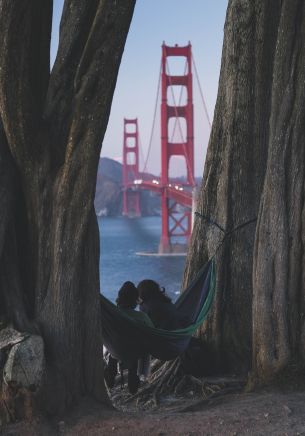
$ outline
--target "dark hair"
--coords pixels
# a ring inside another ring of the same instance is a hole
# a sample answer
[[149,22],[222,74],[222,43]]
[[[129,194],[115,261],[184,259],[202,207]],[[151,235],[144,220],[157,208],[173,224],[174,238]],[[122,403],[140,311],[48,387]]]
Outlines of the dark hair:
[[171,300],[165,293],[165,289],[160,287],[158,283],[152,280],[148,279],[147,279],[140,282],[137,287],[139,292],[139,295],[143,302],[152,301],[160,301],[165,302],[170,304]]
[[135,309],[138,303],[137,301],[139,297],[139,294],[137,289],[133,283],[129,281],[128,281],[123,284],[118,293],[118,296],[116,300],[117,305],[123,308],[128,308]]

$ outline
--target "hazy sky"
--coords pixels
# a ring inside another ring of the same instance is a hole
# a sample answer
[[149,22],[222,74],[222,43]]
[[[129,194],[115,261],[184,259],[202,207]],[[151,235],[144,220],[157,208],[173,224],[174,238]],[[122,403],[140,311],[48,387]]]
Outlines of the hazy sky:
[[[228,0],[137,0],[135,11],[126,43],[112,105],[111,113],[106,134],[103,142],[102,155],[120,160],[122,153],[123,125],[123,118],[133,118],[138,117],[141,141],[144,155],[147,149],[151,130],[161,58],[161,47],[163,40],[168,45],[186,45],[189,40],[192,44],[193,55],[196,62],[200,81],[211,120],[216,99],[220,66],[224,21]],[[205,119],[197,85],[194,82],[195,132],[196,137],[195,156],[195,169],[196,175],[202,175],[203,165],[209,131],[208,124]],[[158,174],[160,170],[160,152],[159,127],[160,111],[158,106],[157,118],[152,151],[148,169]],[[54,14],[51,59],[54,62],[58,41],[58,30],[63,0],[54,0]],[[185,166],[175,162],[178,172]]]

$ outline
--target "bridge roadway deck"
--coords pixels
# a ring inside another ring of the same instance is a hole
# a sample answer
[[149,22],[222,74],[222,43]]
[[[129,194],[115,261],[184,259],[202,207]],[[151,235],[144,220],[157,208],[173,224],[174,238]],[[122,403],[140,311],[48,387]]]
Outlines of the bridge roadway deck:
[[165,190],[167,197],[172,200],[186,207],[192,208],[192,191],[185,190],[185,186],[180,184],[176,184],[162,185],[159,181],[155,180],[153,181],[137,180],[130,183],[125,187],[128,189],[137,190],[139,189],[152,191],[160,194]]

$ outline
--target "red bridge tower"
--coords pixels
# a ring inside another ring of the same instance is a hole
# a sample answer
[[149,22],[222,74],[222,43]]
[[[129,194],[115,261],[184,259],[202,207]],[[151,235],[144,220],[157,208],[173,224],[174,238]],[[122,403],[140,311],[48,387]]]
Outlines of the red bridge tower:
[[[173,47],[167,46],[163,42],[162,51],[162,79],[161,83],[162,89],[161,118],[161,183],[163,187],[161,200],[162,214],[162,234],[159,248],[159,252],[163,253],[175,251],[174,245],[179,246],[184,250],[192,232],[192,214],[191,209],[179,207],[178,203],[168,198],[165,187],[172,183],[169,177],[169,166],[171,157],[176,156],[181,156],[185,158],[187,171],[187,175],[186,180],[183,184],[183,188],[191,190],[195,186],[194,175],[194,138],[193,115],[192,63],[191,43],[184,47],[176,46]],[[187,97],[186,104],[178,106],[174,101],[173,106],[168,104],[168,89],[173,86],[185,87],[187,92]],[[185,75],[170,75],[167,58],[171,56],[178,57],[185,57],[186,61]],[[186,132],[181,137],[181,142],[169,142],[173,140],[169,136],[169,120],[173,117],[181,130],[180,118],[185,119]]]
[[138,119],[124,119],[124,129],[123,152],[123,216],[137,217],[141,216],[140,201],[140,192],[133,184],[134,180],[139,179],[139,147],[138,124]]

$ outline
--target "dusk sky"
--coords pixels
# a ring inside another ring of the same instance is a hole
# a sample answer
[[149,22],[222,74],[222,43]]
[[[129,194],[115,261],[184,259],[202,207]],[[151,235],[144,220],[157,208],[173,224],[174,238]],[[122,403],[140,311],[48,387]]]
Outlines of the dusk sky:
[[[116,159],[120,161],[122,154],[123,130],[123,118],[138,118],[143,155],[146,155],[152,125],[161,58],[161,47],[163,40],[168,45],[186,45],[190,41],[209,115],[212,120],[217,93],[225,16],[228,0],[138,0],[125,47],[116,87],[108,126],[103,143],[102,156]],[[195,175],[202,176],[203,166],[209,132],[209,128],[204,112],[194,74],[195,141]],[[158,101],[157,121],[154,132],[154,138],[149,162],[148,169],[156,174],[160,173],[160,110]],[[55,58],[58,41],[58,30],[63,0],[54,0],[54,14],[51,57],[52,64]],[[183,173],[184,163],[176,161],[174,165],[176,175]],[[172,64],[171,74],[180,73],[177,69],[179,65]]]

